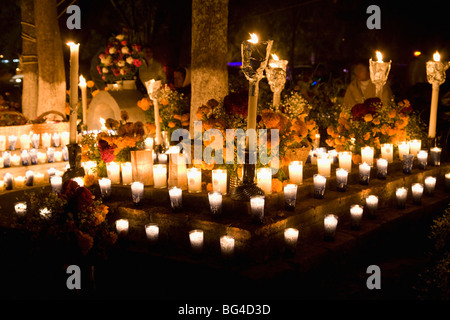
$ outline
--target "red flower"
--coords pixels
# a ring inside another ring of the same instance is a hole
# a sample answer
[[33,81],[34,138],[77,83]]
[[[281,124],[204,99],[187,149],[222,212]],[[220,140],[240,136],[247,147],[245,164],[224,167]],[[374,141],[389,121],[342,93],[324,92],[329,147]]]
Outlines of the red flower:
[[93,204],[93,197],[91,192],[85,187],[80,187],[75,190],[75,191],[73,195],[74,203],[76,207],[75,208],[80,211],[83,211]]
[[377,113],[376,106],[376,105],[381,103],[381,100],[378,98],[369,98],[364,101],[364,103],[360,104],[356,104],[351,110],[352,115],[354,120],[359,120],[363,119],[366,114],[370,114],[374,115]]
[[102,74],[101,69],[98,65],[97,67],[97,70],[100,75]]
[[138,53],[140,53],[141,49],[141,46],[136,44],[133,44],[132,47],[132,49]]
[[114,76],[119,76],[120,74],[120,70],[116,68],[112,70],[114,71],[113,72]]
[[71,179],[68,179],[63,183],[62,188],[60,195],[63,196],[64,196],[68,199],[72,197],[77,189],[80,187],[77,182]]
[[134,59],[134,62],[133,62],[136,67],[140,67],[142,63],[141,62],[139,59]]
[[127,41],[126,40],[122,40],[124,41],[121,41],[121,45],[126,46],[127,45]]
[[106,141],[101,139],[98,142],[99,149],[102,160],[106,163],[108,163],[114,160],[114,147],[110,146]]
[[243,116],[247,116],[248,110],[248,96],[247,92],[243,91],[242,91],[238,93],[231,93],[224,98],[224,107],[227,113],[230,114],[239,114]]

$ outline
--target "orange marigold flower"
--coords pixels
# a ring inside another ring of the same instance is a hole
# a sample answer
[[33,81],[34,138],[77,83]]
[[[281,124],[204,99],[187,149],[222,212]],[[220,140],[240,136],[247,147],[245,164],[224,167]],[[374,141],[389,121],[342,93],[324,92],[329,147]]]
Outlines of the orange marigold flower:
[[361,162],[361,156],[358,154],[352,154],[352,160],[354,164],[360,164]]
[[397,110],[390,110],[388,114],[388,117],[392,119],[393,118],[395,118],[397,114],[396,111]]
[[277,178],[273,178],[272,181],[272,192],[276,193],[281,192],[282,192],[283,188],[283,183],[278,179]]
[[177,125],[173,122],[171,120],[168,124],[169,129],[170,128],[173,128]]
[[369,122],[373,120],[373,118],[372,114],[369,113],[365,115],[364,118],[365,122]]
[[366,132],[363,137],[363,139],[367,141],[370,137],[370,135],[371,137],[370,132]]
[[86,83],[87,87],[90,88],[94,87],[95,84],[94,81],[90,80],[89,79]]
[[161,98],[161,103],[164,107],[165,106],[168,104],[168,100],[164,98],[162,100]]

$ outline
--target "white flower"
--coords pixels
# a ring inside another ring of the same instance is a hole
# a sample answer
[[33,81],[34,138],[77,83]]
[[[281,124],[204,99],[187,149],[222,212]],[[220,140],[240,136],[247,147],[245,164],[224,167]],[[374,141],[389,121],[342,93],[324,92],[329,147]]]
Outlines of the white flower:
[[117,63],[118,67],[124,67],[125,65],[125,61],[123,60],[119,60]]
[[129,64],[133,64],[134,60],[130,55],[128,58],[127,56],[126,62]]
[[125,68],[121,68],[120,70],[120,74],[123,75],[127,74],[126,73],[126,72]]
[[109,66],[111,63],[111,56],[107,56],[105,57],[100,59],[102,64],[106,66]]
[[109,52],[110,54],[114,54],[116,52],[116,48],[115,47],[111,47],[110,49],[109,47]]
[[115,38],[120,41],[124,40],[125,36],[122,34],[120,34],[115,37]]
[[129,54],[129,48],[125,46],[121,49],[122,54]]
[[102,69],[102,73],[108,73],[109,71],[107,68],[103,67]]

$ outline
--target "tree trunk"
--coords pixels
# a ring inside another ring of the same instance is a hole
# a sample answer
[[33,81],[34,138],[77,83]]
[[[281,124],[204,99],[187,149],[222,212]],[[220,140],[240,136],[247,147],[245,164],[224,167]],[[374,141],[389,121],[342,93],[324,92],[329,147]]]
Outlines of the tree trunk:
[[39,76],[38,85],[39,89],[38,96],[37,114],[38,116],[47,111],[57,111],[65,114],[66,92],[65,67],[64,64],[63,47],[57,17],[57,13],[56,0],[34,0],[36,33]]
[[191,58],[191,96],[190,125],[191,133],[193,130],[193,123],[198,120],[196,114],[199,107],[211,99],[222,100],[228,93],[227,49],[228,6],[228,0],[192,0],[192,35]]
[[20,0],[21,12],[22,44],[21,66],[23,76],[22,105],[22,113],[30,120],[37,118],[38,86],[38,67],[36,47],[36,36],[34,24],[34,9],[33,0]]

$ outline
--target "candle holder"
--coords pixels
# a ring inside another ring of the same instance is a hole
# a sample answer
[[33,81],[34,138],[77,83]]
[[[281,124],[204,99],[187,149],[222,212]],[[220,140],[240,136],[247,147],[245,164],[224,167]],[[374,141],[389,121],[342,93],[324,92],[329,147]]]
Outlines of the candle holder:
[[212,191],[208,193],[209,204],[210,206],[210,211],[213,217],[216,217],[221,216],[222,212],[222,193],[217,191]]
[[131,186],[132,200],[135,206],[136,205],[140,205],[144,197],[144,184],[141,182],[136,181],[132,183],[131,182]]
[[150,223],[145,225],[146,236],[149,242],[153,244],[157,242],[159,237],[159,228],[157,224],[155,223]]
[[289,165],[289,174],[290,182],[294,184],[300,185],[303,184],[303,162],[301,161],[292,161]]
[[406,208],[406,204],[407,198],[408,188],[404,187],[398,187],[400,188],[396,188],[396,192],[397,206],[398,209],[404,209]]
[[27,151],[29,150],[22,150],[21,154],[21,158],[22,164],[23,166],[27,166],[30,165],[30,161],[31,161],[29,152]]
[[257,185],[266,195],[272,193],[272,171],[270,167],[265,167],[257,169]]
[[222,195],[226,195],[227,193],[227,170],[217,169],[216,170],[212,170],[212,183],[213,191],[217,191],[221,193]]
[[50,181],[53,191],[58,194],[59,193],[61,192],[62,188],[62,177],[54,175],[50,177]]
[[286,69],[288,62],[287,60],[279,60],[277,56],[273,54],[271,59],[270,60],[266,69],[266,74],[269,85],[273,93],[273,105],[274,107],[278,106],[281,100],[281,92],[284,88],[286,81]]
[[33,186],[34,176],[34,172],[30,170],[27,170],[25,174],[26,181],[25,184],[27,186]]
[[381,147],[381,157],[387,160],[389,164],[393,162],[393,144],[382,144]]
[[347,170],[348,173],[351,173],[352,163],[352,152],[350,151],[342,151],[344,152],[339,152],[338,155],[339,167],[343,169]]
[[318,174],[314,174],[313,178],[314,186],[314,198],[319,199],[323,199],[324,197],[326,186],[326,177],[323,176]]
[[[273,42],[272,40],[262,42],[258,40],[257,36],[253,34],[251,39],[242,42],[241,46],[242,66],[242,70],[249,83],[248,108],[247,131],[252,130],[256,130],[257,104],[259,89],[259,82],[263,77],[263,73],[266,67]],[[255,168],[255,164],[251,164],[249,160],[250,158],[249,144],[247,144],[245,154],[245,159],[243,177],[243,183],[231,190],[231,198],[235,200],[246,201],[250,200],[250,197],[257,195],[264,195],[264,192],[254,183]],[[256,150],[252,150],[251,153],[256,153]]]
[[295,255],[297,247],[299,232],[299,230],[294,228],[286,228],[284,231],[284,238],[287,251],[288,255]]
[[436,177],[431,176],[427,176],[424,180],[425,189],[425,194],[429,196],[433,196],[436,184]]
[[171,207],[174,212],[179,212],[182,208],[182,189],[176,186],[172,186],[174,187],[170,187],[168,191],[169,193]]
[[290,211],[294,211],[295,209],[296,204],[297,192],[298,186],[295,184],[287,184],[284,188],[285,209]]
[[266,196],[260,195],[254,195],[256,196],[251,196],[250,201],[251,214],[252,220],[256,223],[261,224],[263,221],[264,217],[265,197]]
[[379,158],[378,160],[377,158],[377,178],[383,180],[384,180],[388,177],[387,176],[388,160],[387,160],[383,158]]
[[417,155],[417,161],[419,170],[420,169],[425,170],[427,166],[428,152],[424,150],[420,150]]
[[411,174],[413,166],[414,156],[413,154],[408,154],[403,156],[403,173],[407,174]]
[[5,190],[12,190],[13,188],[13,176],[10,172],[5,173],[3,180],[4,179]]
[[370,165],[364,162],[365,163],[360,164],[359,167],[359,177],[360,177],[359,181],[361,185],[368,185],[370,180],[370,172],[371,168]]
[[354,230],[360,230],[361,228],[361,222],[363,214],[363,206],[361,206],[356,204],[350,206],[351,224],[351,229]]
[[337,168],[336,171],[336,175],[337,191],[340,192],[345,192],[347,189],[348,175],[348,171],[342,168]]
[[408,142],[404,141],[398,145],[398,147],[399,159],[402,160],[404,155],[408,155],[410,151],[410,146]]
[[62,178],[63,182],[64,182],[73,178],[81,176],[85,177],[85,172],[83,167],[81,165],[81,146],[75,143],[72,143],[67,145],[68,154],[69,158],[69,167],[64,173]]
[[338,216],[331,214],[326,214],[324,218],[324,240],[327,241],[334,241],[335,238],[335,234],[338,222]]
[[121,237],[125,238],[128,236],[129,232],[129,223],[128,219],[118,219],[115,224],[117,233],[118,233],[119,237]]
[[16,149],[17,141],[17,137],[15,135],[11,135],[8,137],[9,149],[11,151],[15,151]]
[[11,166],[11,153],[8,151],[4,151],[2,156],[3,158],[3,162],[4,168],[7,168]]
[[102,198],[107,199],[110,197],[111,193],[111,179],[107,178],[102,178],[98,180],[99,185],[102,197]]
[[421,203],[422,196],[424,191],[424,187],[423,184],[419,183],[414,183],[411,188],[412,194],[412,199],[414,204],[420,205]]
[[376,88],[376,96],[382,99],[382,90],[388,78],[389,73],[391,68],[391,61],[387,62],[382,61],[381,53],[377,51],[377,61],[373,61],[370,57],[369,64],[370,78],[372,82]]
[[415,139],[410,141],[410,153],[414,156],[416,157],[418,153],[421,149],[422,144],[420,140]]
[[227,259],[232,258],[234,254],[235,246],[235,238],[231,236],[227,235],[224,235],[220,237],[220,244],[222,256]]
[[375,148],[366,146],[366,147],[361,148],[361,161],[366,163],[370,166],[373,166],[374,156],[374,149]]
[[191,247],[194,253],[196,254],[200,254],[203,250],[204,237],[204,233],[203,230],[195,229],[190,231],[189,232],[189,236]]
[[430,161],[432,166],[440,166],[441,148],[435,147],[431,149],[430,150]]
[[373,220],[376,219],[377,212],[378,208],[379,200],[377,196],[375,195],[369,195],[365,200],[366,205],[365,206],[368,218]]

